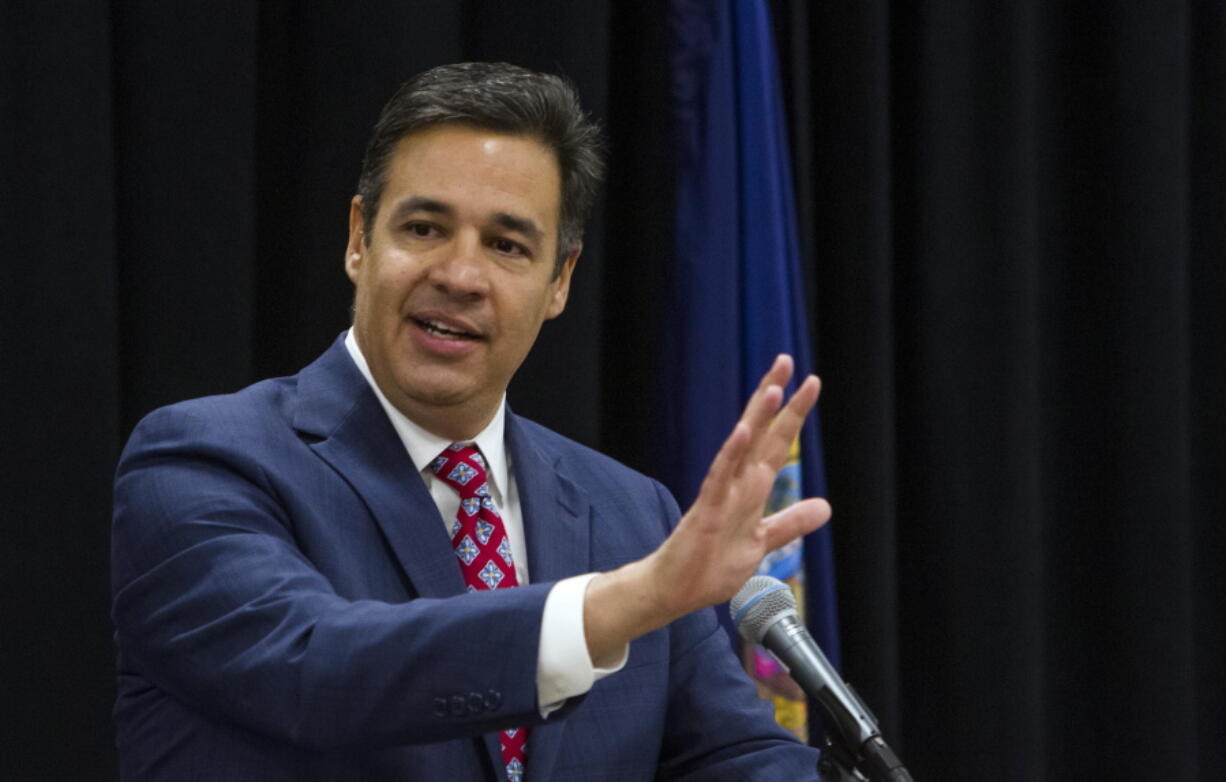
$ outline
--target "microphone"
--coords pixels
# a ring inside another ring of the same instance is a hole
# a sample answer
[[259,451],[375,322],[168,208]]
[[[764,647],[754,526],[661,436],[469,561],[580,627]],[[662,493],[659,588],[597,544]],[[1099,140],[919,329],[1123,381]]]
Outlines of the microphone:
[[797,613],[795,599],[789,586],[772,576],[759,575],[750,578],[730,602],[730,612],[740,634],[749,641],[761,644],[773,654],[812,700],[819,704],[828,717],[831,728],[828,732],[829,743],[853,766],[868,772],[870,779],[888,782],[912,782],[912,777],[882,738],[875,718],[851,687],[842,680],[802,623]]

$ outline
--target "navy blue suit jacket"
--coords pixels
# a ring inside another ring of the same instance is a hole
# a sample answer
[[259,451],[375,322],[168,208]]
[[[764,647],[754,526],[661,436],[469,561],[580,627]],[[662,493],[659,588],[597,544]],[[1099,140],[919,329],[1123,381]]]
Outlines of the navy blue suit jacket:
[[190,401],[156,411],[137,426],[120,461],[116,483],[112,573],[119,681],[115,717],[123,777],[144,780],[488,780],[503,777],[494,730],[529,724],[528,780],[813,779],[816,754],[778,729],[737,664],[712,610],[696,613],[632,642],[626,666],[542,722],[536,698],[537,649],[544,600],[553,583],[566,576],[618,567],[655,549],[678,519],[676,503],[658,483],[518,416],[508,415],[506,435],[522,505],[533,585],[467,594],[438,511],[378,401],[339,341],[295,377],[265,381],[232,395]]

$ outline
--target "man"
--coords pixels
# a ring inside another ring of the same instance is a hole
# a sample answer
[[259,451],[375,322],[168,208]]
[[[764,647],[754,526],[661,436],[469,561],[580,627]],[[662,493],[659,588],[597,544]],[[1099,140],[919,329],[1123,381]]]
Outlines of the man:
[[345,268],[356,289],[353,328],[297,376],[266,381],[232,395],[195,400],[154,412],[135,429],[117,470],[113,549],[114,616],[119,654],[118,736],[122,773],[129,779],[389,780],[394,779],[814,779],[815,754],[777,728],[740,671],[709,606],[728,600],[766,552],[821,525],[830,515],[824,500],[808,500],[769,520],[760,519],[766,493],[819,389],[811,377],[783,404],[791,363],[782,356],[770,370],[714,462],[699,498],[683,518],[660,485],[506,410],[505,389],[543,324],[563,310],[600,168],[596,133],[564,81],[511,66],[468,63],[432,69],[403,86],[384,109],[370,144],[350,213]]

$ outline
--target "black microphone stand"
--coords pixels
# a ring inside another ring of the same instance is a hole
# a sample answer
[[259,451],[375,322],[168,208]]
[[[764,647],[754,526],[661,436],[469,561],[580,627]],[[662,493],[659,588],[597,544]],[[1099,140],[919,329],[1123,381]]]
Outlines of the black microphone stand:
[[824,782],[867,782],[867,778],[862,775],[855,767],[854,760],[847,757],[846,753],[834,745],[827,734],[823,733],[823,739],[820,749],[821,753],[817,766],[817,771]]
[[[823,737],[817,770],[824,782],[914,782],[909,773],[878,734],[864,743],[859,756],[844,746],[833,742],[828,733],[823,732]],[[865,775],[861,768],[866,769],[869,776]]]

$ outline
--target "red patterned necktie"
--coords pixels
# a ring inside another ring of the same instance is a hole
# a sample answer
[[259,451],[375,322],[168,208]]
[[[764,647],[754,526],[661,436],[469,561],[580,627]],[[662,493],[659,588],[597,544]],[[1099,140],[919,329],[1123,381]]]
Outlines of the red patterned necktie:
[[[432,462],[431,469],[435,475],[457,491],[461,500],[456,519],[451,528],[451,541],[469,591],[515,587],[518,583],[510,545],[503,522],[490,495],[485,460],[476,445],[451,444]],[[528,728],[503,730],[500,735],[501,750],[508,778],[512,782],[521,782],[525,768]]]

